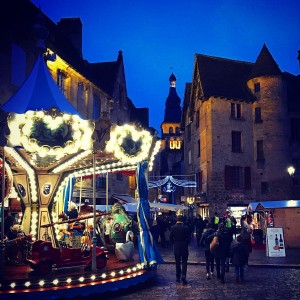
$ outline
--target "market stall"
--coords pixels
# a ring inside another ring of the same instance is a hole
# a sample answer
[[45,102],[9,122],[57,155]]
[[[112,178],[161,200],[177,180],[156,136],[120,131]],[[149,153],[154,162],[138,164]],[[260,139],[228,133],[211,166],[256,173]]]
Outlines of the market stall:
[[248,211],[253,214],[253,220],[254,230],[262,230],[265,239],[267,232],[267,228],[282,228],[285,239],[285,247],[300,247],[300,226],[299,222],[300,204],[300,200],[279,200],[275,201],[271,201],[255,202],[250,203],[248,207]]

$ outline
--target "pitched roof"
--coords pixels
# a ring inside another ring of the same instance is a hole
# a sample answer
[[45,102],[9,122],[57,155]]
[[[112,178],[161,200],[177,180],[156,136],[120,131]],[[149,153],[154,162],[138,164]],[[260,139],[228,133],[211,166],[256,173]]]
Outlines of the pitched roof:
[[252,78],[264,76],[274,76],[281,75],[282,73],[279,68],[277,64],[269,51],[265,44],[264,44],[258,57],[255,63],[251,73],[249,79]]
[[42,54],[40,54],[37,59],[32,70],[27,78],[19,89],[2,107],[5,112],[14,112],[20,114],[22,114],[29,110],[49,110],[54,107],[62,112],[74,115],[78,115],[81,116],[62,93],[51,76],[46,65]]
[[254,63],[244,62],[216,57],[208,56],[200,54],[196,54],[196,61],[200,77],[204,99],[208,99],[210,96],[248,101],[252,101],[256,99],[247,86],[247,81],[252,70],[253,64]]

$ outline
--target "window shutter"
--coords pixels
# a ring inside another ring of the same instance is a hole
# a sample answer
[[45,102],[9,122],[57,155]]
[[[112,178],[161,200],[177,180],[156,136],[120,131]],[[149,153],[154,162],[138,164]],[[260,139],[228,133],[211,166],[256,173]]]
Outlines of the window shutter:
[[244,170],[244,189],[247,190],[251,190],[251,171],[250,167],[245,167]]
[[225,173],[224,175],[225,179],[224,177],[225,185],[225,190],[230,190],[232,188],[231,179],[231,167],[226,165],[225,166]]

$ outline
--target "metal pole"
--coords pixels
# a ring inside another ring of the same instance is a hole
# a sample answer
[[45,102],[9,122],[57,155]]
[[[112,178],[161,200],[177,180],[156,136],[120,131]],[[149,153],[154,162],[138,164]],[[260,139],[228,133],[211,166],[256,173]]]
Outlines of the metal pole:
[[5,199],[4,201],[5,195],[5,154],[4,147],[2,147],[3,154],[2,157],[2,188],[1,211],[1,234],[0,253],[0,278],[3,279],[4,271],[5,252],[4,235],[4,205]]
[[108,171],[106,174],[106,214],[108,211]]
[[95,150],[93,153],[93,231],[92,246],[93,244],[92,253],[92,270],[96,270],[97,269],[96,260],[96,248],[97,244],[96,231],[96,196],[95,191],[96,187],[95,168]]

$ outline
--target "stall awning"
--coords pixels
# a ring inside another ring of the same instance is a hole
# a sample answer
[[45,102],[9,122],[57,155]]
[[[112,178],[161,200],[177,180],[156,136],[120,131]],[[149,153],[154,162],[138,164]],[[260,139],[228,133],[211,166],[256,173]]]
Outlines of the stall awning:
[[252,211],[259,210],[258,208],[268,209],[283,208],[293,208],[300,207],[300,200],[280,200],[276,201],[271,201],[255,202],[249,203],[248,207],[248,211]]
[[132,203],[136,203],[137,205],[137,200],[129,195],[127,194],[114,194],[110,197],[114,199],[115,199],[121,204]]

